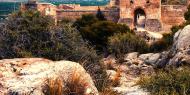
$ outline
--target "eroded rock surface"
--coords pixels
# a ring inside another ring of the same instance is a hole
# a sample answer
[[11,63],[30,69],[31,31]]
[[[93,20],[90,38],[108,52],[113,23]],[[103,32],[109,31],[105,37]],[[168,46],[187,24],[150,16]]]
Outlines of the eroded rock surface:
[[179,66],[183,64],[187,64],[190,63],[190,25],[187,26],[183,28],[185,29],[180,30],[176,33],[175,34],[174,39],[174,43],[172,49],[170,51],[170,55],[168,56],[171,56],[169,63],[169,65],[174,65]]
[[72,77],[75,73],[79,75],[79,80],[81,80],[83,84],[81,85],[85,85],[85,91],[86,95],[88,95],[91,93],[94,95],[98,95],[98,92],[90,76],[84,69],[80,64],[74,62],[66,61],[58,61],[54,62],[46,59],[38,58],[24,58],[20,59],[8,59],[0,60],[0,95],[44,95],[45,91],[47,91],[47,87],[48,83],[49,80],[58,78],[61,80],[62,88],[65,88],[68,82],[70,82]]

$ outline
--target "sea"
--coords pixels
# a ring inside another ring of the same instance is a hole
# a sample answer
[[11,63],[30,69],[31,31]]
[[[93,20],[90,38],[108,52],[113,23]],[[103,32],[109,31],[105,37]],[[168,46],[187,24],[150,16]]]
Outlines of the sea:
[[[108,0],[44,0],[40,2],[47,2],[52,3],[56,5],[63,4],[80,4],[82,6],[101,6],[105,5],[110,1]],[[0,23],[2,20],[3,22],[5,18],[6,20],[6,18],[10,13],[15,12],[19,9],[21,2],[0,2]]]

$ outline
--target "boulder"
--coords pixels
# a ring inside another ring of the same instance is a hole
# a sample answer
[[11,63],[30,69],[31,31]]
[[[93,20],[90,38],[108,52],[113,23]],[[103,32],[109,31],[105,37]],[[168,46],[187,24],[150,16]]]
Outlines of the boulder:
[[190,25],[186,25],[188,26],[184,27],[184,29],[180,30],[176,33],[175,32],[174,39],[174,43],[172,48],[172,52],[177,52],[183,50],[189,49],[190,43]]
[[[94,95],[98,95],[98,92],[90,76],[80,64],[78,63],[67,61],[55,61],[55,62],[50,60],[39,58],[22,58],[20,59],[8,59],[0,60],[0,95],[47,95],[47,93],[49,93],[48,95],[49,95],[52,90],[58,91],[56,89],[57,82],[55,81],[59,80],[58,83],[59,84],[58,90],[62,89],[61,90],[61,91],[68,87],[67,86],[73,82],[78,83],[80,83],[80,86],[83,86],[84,92],[85,95],[89,95],[91,93]],[[77,80],[75,82],[74,78],[75,79]]]
[[150,65],[155,66],[157,61],[160,59],[161,54],[159,53],[154,53],[156,54],[152,53],[147,53],[149,54],[141,54],[139,57],[139,59],[143,61],[147,64]]
[[133,53],[129,53],[125,55],[124,59],[125,61],[134,60],[138,58],[138,54],[140,53],[137,52],[131,52]]
[[138,56],[140,54],[137,52],[131,52],[133,53],[129,53],[124,56],[124,64],[127,64],[129,66],[134,65],[138,65],[144,63],[140,60],[139,60]]
[[171,50],[170,51],[169,56],[171,57],[168,63],[170,63],[167,65],[172,65],[179,66],[183,64],[188,64],[190,60],[190,25],[186,25],[188,26],[184,27],[184,29],[180,30],[176,33],[175,34],[174,39],[174,43]]

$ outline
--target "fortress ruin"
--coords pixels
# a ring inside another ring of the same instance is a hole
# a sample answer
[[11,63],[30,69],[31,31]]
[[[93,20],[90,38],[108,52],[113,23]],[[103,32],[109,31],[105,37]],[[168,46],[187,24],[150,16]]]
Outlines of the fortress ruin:
[[[161,0],[110,0],[109,4],[104,6],[100,6],[101,10],[105,15],[107,19],[116,22],[124,24],[127,24],[131,29],[135,29],[139,27],[154,32],[166,31],[170,31],[170,28],[174,25],[178,25],[184,22],[185,20],[183,16],[186,11],[188,6],[190,2],[190,0],[188,0],[183,4],[176,5],[172,5],[162,4]],[[21,9],[23,10],[30,9],[35,9],[41,12],[41,13],[45,15],[49,15],[53,17],[57,20],[62,20],[60,19],[66,18],[74,20],[81,17],[84,14],[96,14],[97,12],[98,6],[82,6],[75,4],[61,4],[57,6],[50,3],[41,3],[34,1],[28,1],[30,2],[21,5]]]

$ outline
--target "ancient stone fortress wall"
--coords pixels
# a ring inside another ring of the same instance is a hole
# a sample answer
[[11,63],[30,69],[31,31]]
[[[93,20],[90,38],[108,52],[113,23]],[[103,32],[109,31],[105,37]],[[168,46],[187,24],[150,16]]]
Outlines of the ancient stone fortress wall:
[[[78,18],[82,17],[82,15],[87,14],[92,14],[96,15],[98,7],[96,7],[95,10],[57,10],[56,14],[57,12],[57,19],[60,20],[65,18],[68,19],[74,20]],[[105,10],[106,9],[102,10],[101,10],[103,14],[104,14],[107,19],[112,21],[117,22],[119,18],[119,11],[117,10],[107,10],[109,9]]]
[[[28,3],[24,5],[22,5],[22,9],[28,9],[30,8],[35,9],[39,11],[43,14],[45,15],[49,15],[55,18],[56,21],[59,20],[66,18],[73,20],[75,20],[85,14],[96,14],[98,9],[98,6],[82,6],[75,4],[61,4],[57,6],[50,3],[40,3],[37,2],[33,3]],[[111,9],[106,6],[101,6],[100,8],[103,13],[104,13],[106,18],[109,20],[116,22],[118,21],[119,17],[119,11],[120,10],[116,9],[111,8]]]
[[[120,0],[120,21],[118,22],[123,23],[125,23],[130,26],[131,29],[135,28],[135,22],[134,22],[136,18],[135,18],[136,16],[135,15],[137,14],[136,11],[140,10],[144,12],[146,19],[145,28],[149,30],[157,30],[159,31],[161,29],[160,24],[161,13],[160,8],[161,10],[161,4],[160,0]],[[152,29],[156,27],[157,27],[159,28],[156,29]],[[150,24],[153,23],[155,24]]]
[[45,15],[56,16],[56,12],[57,8],[55,5],[48,3],[39,3],[41,4],[37,4],[37,7],[38,11],[39,11],[43,14]]
[[[189,5],[190,4],[190,0],[187,0],[187,4],[183,5],[163,5],[161,4],[161,0],[112,0],[111,4],[110,4],[106,6],[101,6],[100,8],[101,10],[105,15],[108,20],[112,20],[112,21],[124,24],[126,24],[132,29],[134,29],[139,26],[142,26],[147,30],[154,32],[161,31],[170,31],[171,26],[175,25],[179,25],[185,21],[183,16],[187,9],[187,5]],[[54,17],[56,21],[61,19],[66,18],[74,20],[81,17],[84,14],[96,14],[97,12],[98,6],[82,6],[74,4],[63,4],[56,6],[50,3],[37,3],[33,4],[26,4],[24,5],[25,9],[30,8],[34,8],[46,15],[50,15]],[[136,23],[138,23],[139,17],[141,22],[140,25]],[[145,18],[143,19],[141,19],[141,18]]]
[[57,6],[54,5],[50,3],[41,3],[35,2],[32,2],[24,4],[22,2],[21,6],[21,10],[24,11],[30,9],[34,9],[40,11],[41,13],[45,15],[49,15],[55,17],[56,17],[56,14]]
[[187,10],[187,6],[183,5],[162,5],[161,10],[161,18],[162,22],[163,30],[167,31],[171,31],[167,29],[170,29],[172,26],[177,25],[178,25],[184,22],[185,21],[184,16],[184,14]]

